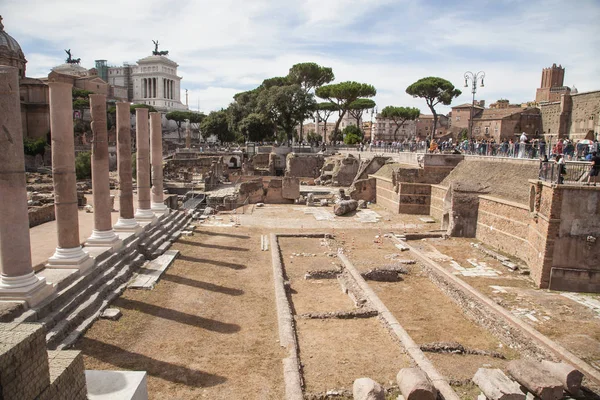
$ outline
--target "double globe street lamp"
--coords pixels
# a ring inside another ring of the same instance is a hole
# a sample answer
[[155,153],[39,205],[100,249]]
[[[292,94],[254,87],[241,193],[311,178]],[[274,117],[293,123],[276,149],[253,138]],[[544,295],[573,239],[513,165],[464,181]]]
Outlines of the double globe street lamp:
[[469,127],[469,138],[472,139],[473,137],[472,133],[473,119],[474,104],[475,100],[475,96],[477,89],[478,83],[480,80],[480,87],[484,87],[484,83],[485,73],[484,71],[480,71],[476,73],[470,72],[472,71],[467,71],[464,75],[465,83],[465,87],[469,87],[469,81],[471,81],[472,101],[470,112]]

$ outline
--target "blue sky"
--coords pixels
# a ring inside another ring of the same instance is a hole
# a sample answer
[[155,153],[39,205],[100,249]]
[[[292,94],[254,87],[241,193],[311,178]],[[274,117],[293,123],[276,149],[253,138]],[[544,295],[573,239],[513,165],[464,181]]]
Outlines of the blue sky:
[[600,0],[580,0],[569,2],[562,0],[480,0],[476,1],[362,0],[225,0],[215,1],[193,0],[107,0],[102,2],[83,0],[0,0],[5,29],[19,41],[28,60],[28,76],[44,76],[55,66],[65,61],[64,49],[70,48],[85,67],[93,67],[95,59],[107,59],[111,65],[133,62],[150,54],[153,49],[152,39],[157,39],[179,65],[179,75],[183,77],[182,89],[189,89],[190,108],[208,111],[228,106],[234,93],[255,87],[266,78],[286,74],[290,66],[299,62],[313,61],[333,68],[337,82],[352,80],[374,84],[378,91],[375,99],[380,109],[388,105],[418,106],[423,113],[430,113],[423,100],[411,98],[404,92],[407,86],[423,76],[440,76],[454,83],[464,92],[453,104],[469,102],[472,94],[464,85],[463,72],[485,70],[486,76],[485,87],[478,90],[477,97],[490,103],[502,97],[518,103],[533,100],[541,78],[541,69],[556,63],[566,67],[565,84],[583,91],[600,90],[600,63],[596,57],[600,45]]

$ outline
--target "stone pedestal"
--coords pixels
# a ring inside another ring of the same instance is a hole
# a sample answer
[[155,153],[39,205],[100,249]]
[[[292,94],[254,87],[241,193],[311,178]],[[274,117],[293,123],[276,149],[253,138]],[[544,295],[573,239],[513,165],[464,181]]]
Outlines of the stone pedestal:
[[89,96],[90,98],[90,108],[92,120],[91,125],[93,136],[91,160],[92,178],[92,186],[94,205],[94,228],[91,235],[86,242],[86,246],[105,247],[109,247],[117,249],[123,246],[122,241],[115,233],[112,228],[111,214],[112,210],[109,177],[108,152],[108,142],[106,114],[106,96],[99,94],[93,94]]
[[152,176],[152,197],[151,210],[158,216],[169,213],[169,210],[164,203],[163,188],[163,169],[162,164],[163,160],[162,153],[162,130],[160,113],[152,112],[150,115],[150,146],[151,154]]
[[143,229],[134,218],[132,178],[131,134],[130,127],[130,105],[126,102],[118,102],[116,106],[117,134],[117,163],[119,179],[119,219],[112,229],[117,232],[130,232],[137,233]]
[[150,182],[150,156],[149,133],[148,109],[144,108],[136,108],[136,141],[137,145],[136,160],[138,200],[138,206],[135,214],[135,218],[137,222],[143,225],[156,222],[157,218],[151,209]]
[[46,268],[75,268],[83,272],[92,267],[95,262],[82,250],[79,241],[78,208],[76,184],[73,127],[72,90],[72,84],[63,82],[49,82],[50,118],[52,137],[52,166],[55,195],[55,214],[57,225],[57,232],[58,246],[55,253],[48,261]]
[[20,104],[18,74],[18,69],[11,67],[0,67],[0,124],[2,131],[0,135],[0,194],[0,258],[0,300],[15,300],[26,301],[29,307],[36,305],[53,292],[52,286],[46,284],[45,278],[36,277],[33,272],[31,257],[28,215],[22,128],[20,114]]

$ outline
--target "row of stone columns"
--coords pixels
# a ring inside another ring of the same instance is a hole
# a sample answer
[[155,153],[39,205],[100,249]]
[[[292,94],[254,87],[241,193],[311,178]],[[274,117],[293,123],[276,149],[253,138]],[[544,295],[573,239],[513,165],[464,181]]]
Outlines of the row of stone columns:
[[[160,113],[150,113],[150,139],[148,133],[148,110],[143,108],[136,109],[138,206],[134,215],[133,204],[131,149],[129,113],[130,104],[122,102],[117,104],[117,150],[120,191],[119,195],[120,211],[118,222],[112,227],[108,166],[108,147],[106,121],[106,96],[95,94],[90,96],[93,138],[92,149],[92,186],[95,212],[93,232],[85,245],[117,249],[122,246],[122,241],[114,231],[138,233],[143,225],[156,222],[157,216],[169,212],[163,201],[162,150],[162,134]],[[33,273],[31,259],[22,130],[20,118],[20,102],[17,69],[12,67],[0,67],[0,152],[0,204],[4,204],[0,209],[0,300],[25,300],[30,307],[47,297],[54,289]],[[54,254],[48,261],[46,268],[71,268],[83,273],[93,267],[94,261],[80,244],[75,167],[73,128],[72,84],[53,80],[49,83],[52,148],[52,166],[55,196],[55,209],[58,245]],[[152,164],[152,199],[150,195],[150,164]]]

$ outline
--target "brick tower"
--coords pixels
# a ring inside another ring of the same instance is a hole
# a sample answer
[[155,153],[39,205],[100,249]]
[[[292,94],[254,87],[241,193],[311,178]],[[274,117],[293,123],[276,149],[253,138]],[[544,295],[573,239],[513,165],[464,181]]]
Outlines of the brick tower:
[[560,65],[553,64],[551,68],[544,68],[542,72],[541,84],[536,93],[536,103],[560,101],[561,94],[569,93],[571,88],[564,86],[564,80],[565,68]]

